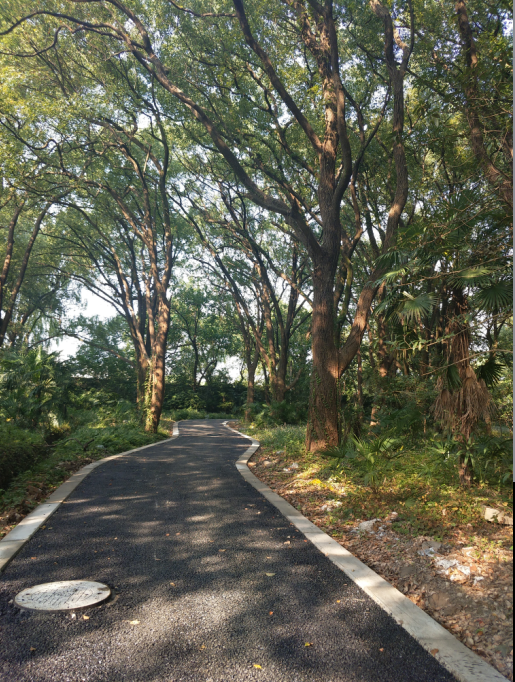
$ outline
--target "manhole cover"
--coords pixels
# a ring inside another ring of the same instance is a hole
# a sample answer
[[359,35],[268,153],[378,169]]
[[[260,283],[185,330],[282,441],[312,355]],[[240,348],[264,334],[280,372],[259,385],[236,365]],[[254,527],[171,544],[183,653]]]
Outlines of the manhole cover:
[[31,610],[46,611],[75,610],[89,607],[100,603],[109,598],[111,591],[109,587],[100,583],[88,581],[63,581],[38,585],[24,590],[15,597],[15,603],[20,607]]

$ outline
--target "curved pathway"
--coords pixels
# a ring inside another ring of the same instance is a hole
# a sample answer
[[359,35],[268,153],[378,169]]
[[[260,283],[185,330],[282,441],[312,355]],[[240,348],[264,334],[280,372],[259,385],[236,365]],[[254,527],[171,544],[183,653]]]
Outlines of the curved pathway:
[[[182,422],[178,438],[103,464],[91,473],[10,564],[0,579],[0,680],[7,682],[238,682],[257,680],[264,682],[449,682],[456,679],[297,531],[238,472],[234,465],[249,443],[217,421]],[[11,601],[20,590],[38,583],[89,578],[114,587],[115,597],[102,606],[73,614],[23,612]]]

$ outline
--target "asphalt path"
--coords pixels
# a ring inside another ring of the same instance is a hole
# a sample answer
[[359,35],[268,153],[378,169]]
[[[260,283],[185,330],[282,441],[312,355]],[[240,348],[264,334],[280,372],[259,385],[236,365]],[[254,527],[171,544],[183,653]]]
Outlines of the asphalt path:
[[[265,682],[446,682],[456,679],[281,516],[237,471],[234,463],[250,443],[216,421],[181,422],[179,438],[104,464],[93,471],[16,557],[0,578],[0,680],[8,682],[245,682],[250,679]],[[40,613],[21,610],[12,603],[17,592],[39,583],[80,579],[100,581],[112,586],[115,596],[102,606],[72,613]]]

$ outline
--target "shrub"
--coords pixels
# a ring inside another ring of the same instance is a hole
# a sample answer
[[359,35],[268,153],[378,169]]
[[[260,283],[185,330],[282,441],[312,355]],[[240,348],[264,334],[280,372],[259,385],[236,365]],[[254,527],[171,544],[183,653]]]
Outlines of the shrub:
[[0,490],[4,490],[15,477],[32,466],[36,462],[47,456],[50,450],[49,446],[44,443],[40,434],[22,429],[10,422],[2,422],[0,426]]

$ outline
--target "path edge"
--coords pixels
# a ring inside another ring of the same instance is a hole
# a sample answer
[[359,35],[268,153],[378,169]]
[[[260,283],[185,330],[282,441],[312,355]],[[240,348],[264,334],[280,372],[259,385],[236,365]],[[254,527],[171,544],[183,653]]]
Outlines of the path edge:
[[252,445],[240,456],[236,463],[236,467],[245,480],[278,509],[299,531],[385,611],[445,668],[461,682],[508,682],[505,677],[466,646],[398,590],[353,555],[332,538],[305,517],[284,499],[257,478],[248,467],[248,462],[260,447],[260,442],[245,434],[241,433],[224,422],[224,426],[240,436],[252,441]]
[[40,504],[0,541],[0,576],[9,564],[39,529],[54,513],[89,474],[95,469],[105,463],[139,451],[175,440],[180,435],[177,421],[173,426],[172,437],[99,460],[83,467],[58,487],[45,501]]

